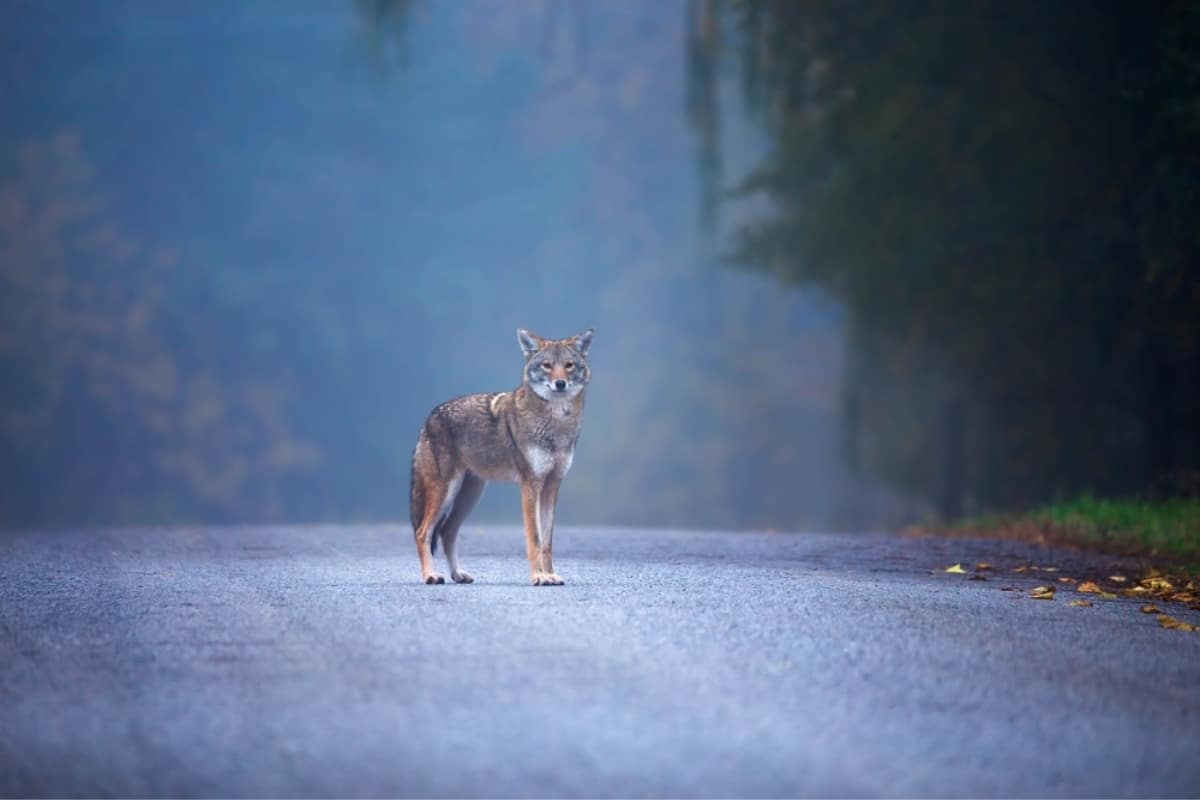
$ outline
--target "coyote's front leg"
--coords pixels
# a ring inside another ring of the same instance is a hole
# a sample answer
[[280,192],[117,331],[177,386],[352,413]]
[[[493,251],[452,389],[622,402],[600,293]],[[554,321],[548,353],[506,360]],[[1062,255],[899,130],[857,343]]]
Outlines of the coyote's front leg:
[[553,505],[556,500],[558,482],[551,479],[540,483],[522,482],[522,507],[524,519],[527,548],[527,555],[530,567],[531,581],[534,585],[562,585],[563,581],[553,572],[552,552]]
[[552,547],[555,511],[560,480],[550,475],[542,488],[539,505],[540,515],[540,540],[543,567],[545,574],[545,583],[552,585],[560,585],[564,582],[554,571],[552,555]]

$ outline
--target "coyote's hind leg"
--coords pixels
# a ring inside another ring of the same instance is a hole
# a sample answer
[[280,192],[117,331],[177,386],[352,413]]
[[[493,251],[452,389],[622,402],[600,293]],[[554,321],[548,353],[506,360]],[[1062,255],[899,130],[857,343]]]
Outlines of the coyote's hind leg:
[[463,476],[461,474],[445,484],[435,480],[425,480],[424,489],[425,506],[421,523],[414,531],[420,564],[423,582],[427,584],[445,584],[445,578],[434,570],[431,548],[432,538],[439,530],[457,496]]
[[458,559],[458,535],[462,523],[481,497],[486,486],[486,481],[467,471],[463,478],[449,513],[437,530],[444,544],[444,549],[452,580],[457,583],[471,583],[475,580],[469,573],[462,569]]

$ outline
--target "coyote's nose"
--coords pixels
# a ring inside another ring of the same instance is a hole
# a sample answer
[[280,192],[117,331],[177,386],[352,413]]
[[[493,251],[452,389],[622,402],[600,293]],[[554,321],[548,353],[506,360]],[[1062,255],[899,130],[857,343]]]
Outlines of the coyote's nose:
[[565,390],[567,383],[564,379],[557,379],[554,383],[556,390],[561,391]]

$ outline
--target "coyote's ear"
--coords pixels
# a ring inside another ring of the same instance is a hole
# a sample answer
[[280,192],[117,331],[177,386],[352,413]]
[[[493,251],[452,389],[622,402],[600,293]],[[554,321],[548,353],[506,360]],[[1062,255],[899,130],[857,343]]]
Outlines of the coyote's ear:
[[537,336],[522,328],[518,328],[517,333],[520,346],[526,358],[528,358],[541,349],[544,340]]
[[575,349],[582,355],[586,355],[590,347],[594,330],[590,328],[573,338],[572,343]]

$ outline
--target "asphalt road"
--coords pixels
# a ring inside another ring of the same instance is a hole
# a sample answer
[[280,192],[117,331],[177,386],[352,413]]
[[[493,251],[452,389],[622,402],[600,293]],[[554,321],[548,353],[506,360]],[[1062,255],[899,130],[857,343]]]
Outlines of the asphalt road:
[[[1200,634],[1163,630],[1130,599],[1070,608],[1067,590],[1051,602],[1027,598],[1038,576],[1003,571],[1022,563],[1060,566],[1064,573],[1111,569],[1103,560],[1004,543],[856,536],[739,534],[564,528],[556,536],[556,565],[566,587],[530,587],[518,529],[468,527],[461,547],[475,585],[421,586],[409,530],[378,527],[244,528],[0,534],[0,790],[4,795],[439,796],[857,796],[1200,796]],[[979,559],[999,567],[987,582],[931,570]],[[1175,615],[1199,623],[1200,613],[1180,608]]]

